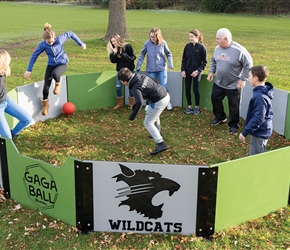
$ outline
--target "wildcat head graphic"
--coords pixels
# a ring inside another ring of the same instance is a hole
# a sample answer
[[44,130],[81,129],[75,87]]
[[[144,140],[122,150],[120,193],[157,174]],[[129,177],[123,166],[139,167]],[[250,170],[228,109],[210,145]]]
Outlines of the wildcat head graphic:
[[124,181],[128,186],[118,189],[119,194],[115,198],[123,197],[127,197],[127,199],[122,201],[119,206],[123,205],[127,205],[130,207],[130,211],[134,210],[138,213],[142,214],[146,217],[156,219],[161,217],[163,212],[162,210],[163,204],[156,206],[153,205],[152,202],[153,197],[159,192],[167,190],[170,196],[180,188],[180,185],[172,180],[162,177],[162,175],[156,172],[145,170],[137,170],[133,171],[127,167],[121,164],[119,164],[122,173],[112,177],[113,178],[117,178],[115,182]]

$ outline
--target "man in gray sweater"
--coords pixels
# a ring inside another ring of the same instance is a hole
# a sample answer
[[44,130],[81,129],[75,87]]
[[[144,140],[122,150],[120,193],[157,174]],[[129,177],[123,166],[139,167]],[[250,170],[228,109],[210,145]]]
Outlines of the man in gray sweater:
[[239,126],[239,122],[240,116],[239,111],[241,91],[243,89],[248,78],[249,68],[252,67],[253,63],[251,56],[245,48],[232,40],[232,33],[226,28],[222,28],[217,31],[216,36],[217,47],[215,49],[212,57],[210,61],[210,72],[208,75],[207,80],[211,82],[214,78],[214,74],[216,73],[216,77],[213,85],[211,98],[213,109],[213,113],[216,117],[211,121],[211,125],[218,125],[227,121],[226,114],[224,111],[223,100],[227,95],[229,106],[229,119],[228,124],[231,134],[237,134]]

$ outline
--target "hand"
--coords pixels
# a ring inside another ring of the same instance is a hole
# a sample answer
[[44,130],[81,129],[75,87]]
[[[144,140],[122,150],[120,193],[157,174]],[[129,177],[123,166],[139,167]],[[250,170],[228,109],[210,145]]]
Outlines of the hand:
[[186,76],[186,75],[185,71],[182,71],[181,74],[184,79]]
[[207,77],[207,80],[211,82],[213,79],[214,78],[214,74],[213,73],[209,73]]
[[199,73],[197,70],[193,72],[192,72],[191,76],[195,78]]
[[241,134],[243,133],[240,133],[239,138],[241,142],[244,142],[245,141],[245,137]]
[[86,44],[82,44],[81,48],[84,49],[86,49]]
[[24,78],[26,79],[30,79],[31,73],[32,72],[26,71],[24,74]]
[[246,83],[246,82],[240,79],[237,84],[237,87],[239,90],[244,88]]

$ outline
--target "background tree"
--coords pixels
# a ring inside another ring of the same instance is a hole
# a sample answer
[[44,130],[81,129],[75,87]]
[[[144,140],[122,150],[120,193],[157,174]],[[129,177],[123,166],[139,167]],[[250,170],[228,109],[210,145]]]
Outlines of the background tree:
[[108,23],[107,32],[104,38],[106,40],[108,40],[111,35],[117,33],[123,38],[127,39],[128,35],[126,25],[126,0],[110,0],[109,3],[109,18]]

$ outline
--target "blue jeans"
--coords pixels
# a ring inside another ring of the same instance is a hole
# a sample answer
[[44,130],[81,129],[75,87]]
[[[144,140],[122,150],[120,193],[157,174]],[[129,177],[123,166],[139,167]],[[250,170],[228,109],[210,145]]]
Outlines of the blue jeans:
[[[116,74],[116,89],[117,97],[122,97],[122,82],[118,80],[118,76]],[[129,89],[129,97],[133,97],[133,93],[132,90]]]
[[166,89],[168,93],[167,80],[167,72],[165,69],[164,71],[154,72],[147,72],[148,75],[153,78],[157,80],[162,86],[166,88]]
[[[3,101],[0,105],[0,135],[7,138],[12,139],[12,137],[11,133],[12,132],[13,135],[17,135],[31,123],[32,119],[30,115],[18,104],[11,99],[11,98],[7,97],[5,101]],[[14,130],[10,131],[10,129],[5,116],[4,113],[6,113],[18,119],[19,121],[13,129]]]
[[164,141],[163,138],[160,133],[161,132],[160,117],[161,114],[168,104],[170,99],[170,95],[168,93],[167,96],[160,100],[161,101],[156,102],[154,107],[153,109],[151,105],[148,105],[148,109],[146,113],[144,121],[144,125],[145,127],[156,143],[160,143]]

